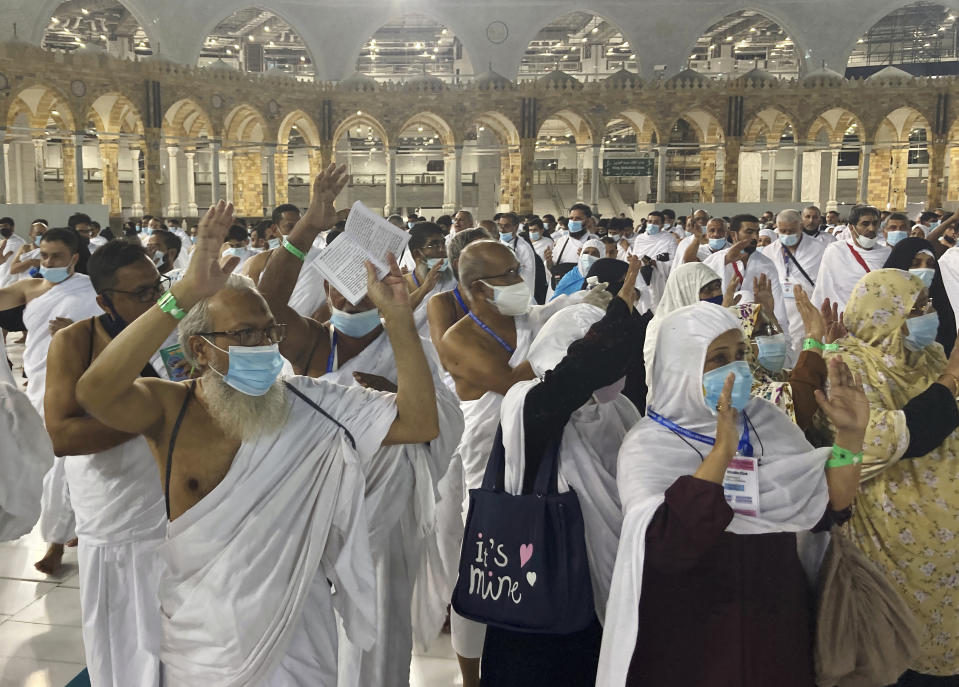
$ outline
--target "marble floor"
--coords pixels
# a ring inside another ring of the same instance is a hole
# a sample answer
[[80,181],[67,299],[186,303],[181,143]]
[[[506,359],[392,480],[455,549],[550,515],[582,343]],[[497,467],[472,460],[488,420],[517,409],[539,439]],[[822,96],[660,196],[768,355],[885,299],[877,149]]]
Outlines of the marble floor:
[[[57,576],[48,576],[35,570],[32,564],[44,555],[46,546],[36,530],[16,541],[0,543],[0,687],[63,687],[84,669],[85,660],[81,630],[81,617],[76,550],[67,548],[63,567]],[[416,652],[411,663],[411,687],[449,687],[462,684],[449,636],[443,634],[427,652]],[[15,377],[20,378],[19,364],[23,346],[10,343],[17,337],[12,334],[7,340],[7,353],[15,365]]]

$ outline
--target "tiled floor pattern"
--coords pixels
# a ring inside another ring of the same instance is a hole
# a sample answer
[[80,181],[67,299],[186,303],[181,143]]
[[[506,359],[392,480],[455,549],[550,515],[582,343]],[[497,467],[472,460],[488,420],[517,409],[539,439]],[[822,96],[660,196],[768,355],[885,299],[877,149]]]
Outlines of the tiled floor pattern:
[[[80,626],[81,622],[77,561],[75,549],[68,549],[64,559],[64,567],[57,576],[51,577],[36,571],[32,564],[43,556],[47,547],[35,531],[16,541],[0,543],[0,687],[63,687],[83,669],[85,660]],[[414,656],[411,666],[411,687],[449,687],[462,684],[448,635],[443,635],[428,652]],[[7,345],[9,357],[18,365],[23,346]],[[14,373],[19,379],[20,371],[18,367]]]

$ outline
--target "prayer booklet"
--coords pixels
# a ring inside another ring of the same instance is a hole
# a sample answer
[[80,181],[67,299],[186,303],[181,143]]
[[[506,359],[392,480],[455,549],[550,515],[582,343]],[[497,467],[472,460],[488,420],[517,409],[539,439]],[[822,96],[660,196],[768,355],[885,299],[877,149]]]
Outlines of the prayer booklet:
[[409,235],[368,208],[358,200],[351,208],[344,232],[322,251],[314,262],[326,280],[354,305],[364,298],[367,292],[367,277],[365,261],[369,260],[375,265],[378,280],[388,275],[387,253],[393,253],[398,263],[409,240]]

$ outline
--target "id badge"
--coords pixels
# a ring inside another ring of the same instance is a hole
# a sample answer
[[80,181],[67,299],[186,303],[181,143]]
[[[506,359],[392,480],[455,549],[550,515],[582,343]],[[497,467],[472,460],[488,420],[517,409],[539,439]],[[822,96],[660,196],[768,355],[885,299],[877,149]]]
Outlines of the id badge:
[[783,297],[787,299],[796,299],[793,292],[795,284],[792,279],[787,277],[787,278],[783,280],[782,285]]
[[745,516],[758,517],[760,513],[759,499],[758,462],[756,458],[737,455],[733,459],[727,469],[723,481],[723,487],[725,499],[734,512]]

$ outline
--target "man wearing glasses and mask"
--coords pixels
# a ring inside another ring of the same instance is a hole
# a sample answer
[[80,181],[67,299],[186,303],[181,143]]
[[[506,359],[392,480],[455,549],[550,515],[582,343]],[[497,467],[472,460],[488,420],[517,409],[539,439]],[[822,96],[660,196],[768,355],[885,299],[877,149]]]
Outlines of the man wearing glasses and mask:
[[[155,550],[163,541],[166,525],[163,495],[146,439],[112,429],[86,413],[77,401],[75,390],[79,378],[113,338],[152,306],[167,289],[169,280],[159,274],[153,261],[140,244],[117,239],[101,247],[90,259],[88,271],[102,315],[81,320],[61,331],[51,344],[48,355],[45,402],[47,427],[57,456],[65,456],[65,472],[76,520],[84,642],[88,670],[95,685],[159,685],[159,663],[156,650],[160,628],[158,592],[159,568]],[[165,369],[158,355],[139,372],[142,377],[166,377]]]

